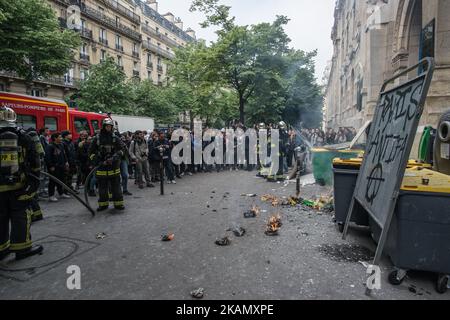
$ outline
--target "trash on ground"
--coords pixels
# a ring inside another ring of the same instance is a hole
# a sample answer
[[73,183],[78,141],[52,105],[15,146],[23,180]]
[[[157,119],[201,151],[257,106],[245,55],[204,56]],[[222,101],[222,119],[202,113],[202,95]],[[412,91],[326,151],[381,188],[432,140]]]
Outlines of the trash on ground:
[[278,232],[282,225],[281,221],[281,217],[278,213],[278,215],[271,216],[267,224],[267,228],[266,229],[265,234],[269,236],[274,236],[278,235]]
[[250,211],[245,212],[244,215],[245,218],[255,218],[259,215],[261,211],[259,207],[255,205],[253,205]]
[[227,237],[223,237],[225,238],[217,239],[215,242],[216,245],[221,246],[226,246],[230,245],[231,242],[229,238]]
[[261,201],[265,202],[269,202],[275,207],[279,205],[280,203],[280,199],[274,195],[266,194],[262,196],[261,197]]
[[165,235],[161,236],[161,240],[165,242],[172,241],[174,238],[174,234],[167,234],[169,235]]
[[292,196],[290,197],[288,197],[287,200],[286,200],[282,202],[282,206],[290,206],[294,207],[302,203],[303,199],[298,197]]
[[232,230],[233,234],[237,237],[241,237],[245,235],[246,231],[244,228],[240,227],[236,227]]
[[241,196],[252,197],[257,197],[257,195],[255,194],[241,194]]
[[302,199],[300,203],[305,206],[309,207],[313,209],[325,212],[332,212],[334,211],[334,207],[333,202],[334,204],[334,198],[331,196],[322,196],[315,200]]
[[197,298],[195,299],[199,299],[203,298],[204,294],[204,290],[203,288],[199,288],[195,290],[194,290],[190,293],[192,297]]
[[99,232],[96,236],[96,239],[100,239],[101,240],[105,238],[106,238],[107,234],[106,236],[106,233],[102,232],[100,234]]

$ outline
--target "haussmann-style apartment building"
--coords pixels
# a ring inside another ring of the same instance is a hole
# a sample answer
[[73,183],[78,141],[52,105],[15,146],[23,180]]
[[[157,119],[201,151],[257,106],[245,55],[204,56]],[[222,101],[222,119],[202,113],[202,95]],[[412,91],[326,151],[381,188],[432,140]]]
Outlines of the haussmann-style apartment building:
[[[5,91],[52,98],[62,99],[77,92],[82,81],[87,77],[90,66],[99,63],[108,56],[112,57],[129,78],[149,79],[159,85],[164,85],[166,81],[167,61],[174,57],[174,48],[185,45],[190,42],[195,41],[196,35],[192,29],[183,30],[183,22],[171,13],[162,14],[158,13],[158,3],[154,0],[41,0],[47,2],[54,10],[57,16],[61,27],[75,29],[81,35],[81,46],[75,54],[72,66],[65,75],[36,80],[28,83],[11,72],[0,71],[0,91]],[[78,15],[79,19],[72,19]]]
[[436,66],[417,135],[413,153],[417,150],[419,140],[425,126],[430,125],[436,127],[442,114],[450,108],[450,0],[336,0],[335,22],[332,32],[332,39],[334,46],[334,54],[329,68],[328,81],[325,96],[325,105],[324,126],[335,129],[339,127],[353,127],[358,128],[373,117],[381,88],[384,82],[407,68],[416,64],[422,59],[428,57],[434,58]]

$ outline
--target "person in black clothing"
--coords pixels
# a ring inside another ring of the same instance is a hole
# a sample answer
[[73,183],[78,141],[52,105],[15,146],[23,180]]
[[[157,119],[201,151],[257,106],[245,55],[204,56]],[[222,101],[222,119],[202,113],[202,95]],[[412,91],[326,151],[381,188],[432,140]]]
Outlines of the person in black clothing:
[[154,147],[156,143],[158,140],[158,134],[154,131],[148,141],[149,159],[151,175],[151,179],[153,183],[154,182],[160,181],[159,173],[160,171],[159,167],[160,163],[160,158],[159,151]]
[[164,132],[160,132],[159,137],[159,139],[155,141],[153,145],[153,149],[156,149],[157,153],[158,161],[161,161],[161,150],[162,152],[162,158],[166,176],[167,176],[168,181],[169,185],[171,183],[176,184],[170,161],[171,154],[170,153],[170,145],[169,141],[165,138],[165,136]]
[[[67,170],[66,171],[64,183],[69,187],[74,191],[75,191],[72,184],[73,184],[73,177],[77,172],[77,168],[76,164],[77,162],[76,155],[77,155],[76,151],[75,146],[72,141],[72,134],[68,131],[62,131],[61,135],[63,139],[63,144],[65,152],[67,157],[67,161],[69,164],[69,169]],[[67,193],[66,190],[65,193]]]
[[[45,158],[46,163],[49,173],[58,179],[64,181],[66,173],[69,169],[69,165],[67,157],[62,142],[62,137],[60,133],[54,133],[51,137],[51,143],[49,144]],[[52,180],[50,179],[48,189],[50,202],[57,202],[58,200],[54,195],[56,186],[59,194],[63,198],[70,198],[70,196],[64,193],[63,187],[58,184],[58,185]]]

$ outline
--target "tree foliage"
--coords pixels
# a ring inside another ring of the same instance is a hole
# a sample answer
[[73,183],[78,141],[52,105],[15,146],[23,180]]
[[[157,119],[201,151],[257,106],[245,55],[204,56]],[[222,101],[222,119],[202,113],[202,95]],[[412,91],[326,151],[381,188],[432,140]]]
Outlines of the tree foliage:
[[126,81],[126,74],[115,64],[113,58],[109,57],[99,64],[91,66],[88,78],[82,84],[79,94],[78,104],[81,110],[106,113],[110,112],[118,114],[124,114],[135,115],[135,110],[133,107],[132,96],[130,86]]
[[73,58],[74,50],[80,43],[79,35],[72,30],[61,30],[57,18],[49,5],[42,0],[22,0],[18,1],[0,0],[0,69],[15,72],[20,76],[30,81],[38,78],[64,74],[70,67]]

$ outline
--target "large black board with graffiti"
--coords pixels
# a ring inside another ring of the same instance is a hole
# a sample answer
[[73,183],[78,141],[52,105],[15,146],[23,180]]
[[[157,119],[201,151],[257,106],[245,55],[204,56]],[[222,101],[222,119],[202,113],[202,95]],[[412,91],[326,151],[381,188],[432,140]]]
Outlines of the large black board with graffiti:
[[[374,261],[375,266],[380,260],[402,181],[404,176],[408,160],[422,113],[434,69],[434,59],[426,58],[416,65],[402,72],[393,78],[386,81],[382,88],[370,130],[362,166],[358,178],[353,198],[351,202],[344,233],[344,240],[347,234],[349,222],[354,211],[356,202],[362,206],[379,226],[382,231]],[[410,75],[416,75],[412,80],[403,81]],[[387,89],[390,84],[391,88]]]
[[426,64],[430,65],[427,71],[413,79],[386,91],[384,91],[389,84],[401,79],[400,75],[384,84],[376,109],[369,135],[364,159],[354,197],[368,212],[381,228],[385,226],[391,209],[389,204],[395,199],[405,172],[407,163],[420,119],[423,112],[423,107],[430,83],[432,62],[424,62],[412,68],[408,74]]

